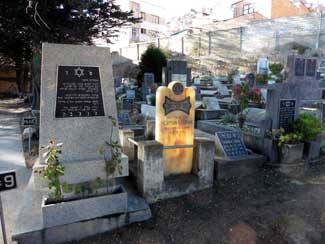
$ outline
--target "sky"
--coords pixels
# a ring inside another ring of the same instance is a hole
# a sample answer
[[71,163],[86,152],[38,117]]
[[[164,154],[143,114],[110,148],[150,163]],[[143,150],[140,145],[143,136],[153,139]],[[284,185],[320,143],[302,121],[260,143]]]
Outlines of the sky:
[[[188,13],[191,8],[193,8],[199,10],[203,7],[209,8],[210,7],[216,7],[216,5],[218,10],[217,14],[219,18],[220,15],[220,19],[226,19],[230,17],[231,15],[231,10],[230,5],[233,3],[239,1],[237,0],[142,0],[144,1],[164,7],[166,10],[166,17],[169,18],[175,16],[179,16],[183,14]],[[317,3],[317,2],[321,3],[325,5],[325,0],[307,0],[307,2],[313,3]]]

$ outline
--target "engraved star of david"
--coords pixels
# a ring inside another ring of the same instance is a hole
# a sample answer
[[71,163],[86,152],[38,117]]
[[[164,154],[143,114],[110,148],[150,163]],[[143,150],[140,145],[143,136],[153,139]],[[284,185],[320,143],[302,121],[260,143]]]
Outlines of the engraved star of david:
[[84,76],[84,69],[82,69],[79,67],[76,69],[74,69],[76,77],[77,75],[78,77],[79,78],[82,76]]

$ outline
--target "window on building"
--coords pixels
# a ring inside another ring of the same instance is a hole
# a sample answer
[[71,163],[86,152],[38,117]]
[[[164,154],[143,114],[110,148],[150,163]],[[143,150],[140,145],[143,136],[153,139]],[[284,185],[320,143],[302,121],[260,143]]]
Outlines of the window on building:
[[245,15],[249,14],[254,13],[254,8],[253,4],[245,4],[243,7],[243,15]]
[[132,1],[130,1],[130,8],[133,12],[134,17],[139,17],[140,13],[140,4]]
[[145,12],[141,12],[140,15],[140,17],[143,18],[141,19],[145,21],[146,19],[146,13]]
[[147,32],[147,30],[143,28],[141,28],[141,34],[146,34]]
[[138,32],[138,28],[132,27],[132,40],[137,40],[139,35]]

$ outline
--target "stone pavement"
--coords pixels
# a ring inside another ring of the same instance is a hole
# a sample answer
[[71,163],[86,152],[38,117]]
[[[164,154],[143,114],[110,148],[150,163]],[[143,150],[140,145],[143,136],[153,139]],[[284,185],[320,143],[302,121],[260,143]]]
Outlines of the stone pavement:
[[[0,100],[0,171],[16,170],[18,187],[17,189],[1,193],[3,204],[7,233],[8,243],[12,243],[11,238],[11,233],[14,227],[14,224],[21,205],[23,193],[31,175],[32,170],[25,167],[25,161],[23,153],[23,148],[20,127],[20,119],[18,115],[26,110],[22,108],[17,109],[16,106],[17,100]],[[0,234],[0,243],[3,243],[2,232]]]

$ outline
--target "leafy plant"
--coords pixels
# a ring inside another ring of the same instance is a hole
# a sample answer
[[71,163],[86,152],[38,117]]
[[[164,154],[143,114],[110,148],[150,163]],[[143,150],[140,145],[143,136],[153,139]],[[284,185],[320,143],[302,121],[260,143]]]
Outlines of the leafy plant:
[[264,84],[266,85],[268,82],[268,77],[269,79],[268,75],[258,74],[256,76],[256,83],[259,84],[263,85]]
[[246,82],[242,84],[237,84],[234,88],[234,96],[237,101],[239,101],[240,106],[241,110],[242,111],[248,107],[249,102],[260,103],[262,99],[262,97],[261,92],[259,88],[251,89]]
[[233,124],[237,122],[237,118],[236,115],[230,113],[223,115],[221,118],[221,122],[227,124]]
[[60,162],[59,161],[59,155],[62,151],[61,152],[62,143],[60,143],[56,144],[54,140],[49,141],[49,145],[45,147],[46,152],[44,153],[43,157],[45,157],[45,161],[47,165],[47,166],[44,171],[44,173],[42,179],[47,180],[49,189],[54,189],[54,191],[49,194],[49,197],[53,198],[54,200],[58,200],[62,198],[62,194],[61,187],[60,177],[64,175],[64,168]]
[[282,70],[283,70],[284,66],[280,63],[272,63],[274,64],[270,64],[269,67],[269,68],[272,73],[272,74],[276,75],[280,75]]
[[302,134],[302,140],[305,142],[309,142],[315,140],[317,137],[322,131],[322,124],[320,120],[314,116],[310,114],[302,114],[298,119],[292,126],[294,131],[297,131]]
[[65,182],[65,183],[62,184],[62,191],[65,193],[69,193],[73,192],[73,185],[71,184],[69,184]]
[[285,144],[294,145],[301,143],[303,137],[301,133],[287,133],[289,134],[282,135],[280,136],[278,145],[281,147],[282,146]]
[[105,164],[105,169],[107,177],[107,189],[108,191],[109,181],[117,170],[119,174],[122,174],[123,167],[122,164],[122,148],[119,144],[118,140],[113,140],[113,131],[114,127],[117,127],[117,123],[116,119],[111,116],[109,116],[110,121],[111,120],[112,124],[110,132],[110,136],[109,141],[105,141],[105,144],[101,146],[99,150],[100,156],[101,154],[104,158]]
[[285,134],[285,130],[282,128],[278,129],[276,129],[268,130],[266,132],[266,136],[271,139],[274,140],[278,141],[279,140],[281,136]]

